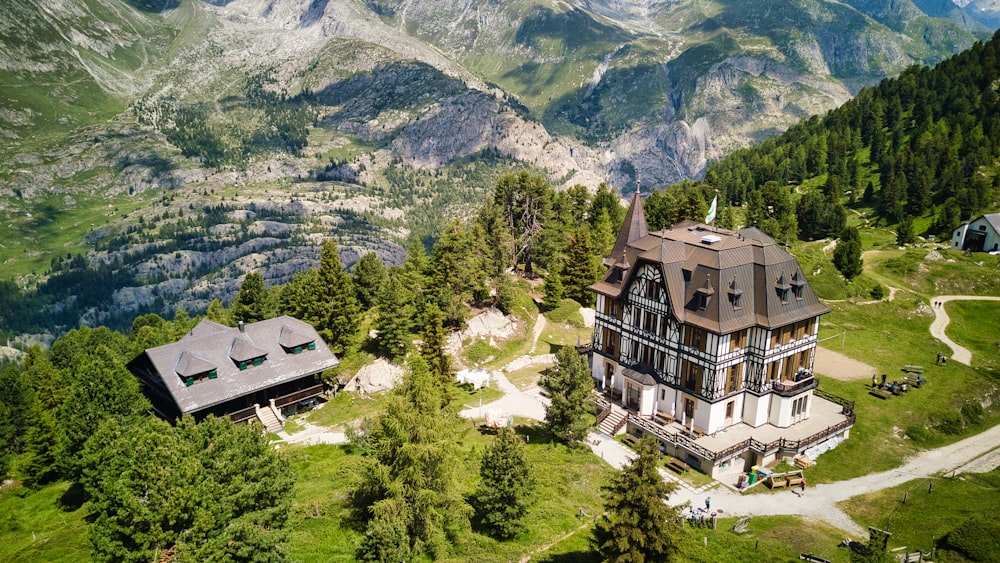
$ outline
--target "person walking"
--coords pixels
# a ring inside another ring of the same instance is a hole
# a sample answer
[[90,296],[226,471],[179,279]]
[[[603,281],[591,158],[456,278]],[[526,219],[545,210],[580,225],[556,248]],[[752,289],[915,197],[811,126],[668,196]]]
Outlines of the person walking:
[[711,498],[706,496],[705,503],[706,510],[710,510]]
[[800,497],[804,496],[807,484],[805,477],[803,476],[800,483]]

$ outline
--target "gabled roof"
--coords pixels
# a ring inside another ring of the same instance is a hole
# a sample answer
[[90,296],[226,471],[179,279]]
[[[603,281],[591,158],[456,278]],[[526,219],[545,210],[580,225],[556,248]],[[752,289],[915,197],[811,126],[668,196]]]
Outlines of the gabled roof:
[[280,332],[278,341],[281,346],[287,349],[292,349],[296,347],[305,346],[314,341],[315,338],[297,331],[286,326],[282,326]]
[[[188,334],[174,343],[148,349],[129,363],[128,367],[136,376],[148,381],[142,369],[149,365],[155,373],[155,384],[166,389],[182,414],[195,413],[228,401],[319,373],[337,366],[340,362],[311,325],[288,315],[244,325],[242,330],[203,320]],[[316,344],[314,348],[297,353],[282,347],[279,341],[285,333],[289,335],[299,335]],[[200,381],[188,386],[183,378],[206,373],[214,368],[217,372],[217,378]],[[265,355],[268,361],[241,370],[237,364]]]
[[992,214],[984,214],[981,218],[985,219],[988,224],[992,227],[994,231],[1000,234],[1000,213],[994,213]]

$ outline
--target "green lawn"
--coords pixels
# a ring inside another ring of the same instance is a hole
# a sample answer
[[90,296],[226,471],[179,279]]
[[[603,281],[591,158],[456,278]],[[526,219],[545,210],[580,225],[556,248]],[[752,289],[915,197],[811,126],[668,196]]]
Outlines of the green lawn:
[[[528,439],[527,454],[538,482],[537,499],[527,519],[527,531],[520,537],[508,542],[499,542],[474,531],[464,533],[453,555],[443,561],[507,562],[552,543],[552,539],[577,529],[584,522],[579,516],[581,508],[588,514],[596,514],[601,507],[600,487],[612,473],[612,469],[585,448],[572,449],[549,441],[546,434],[535,426],[519,426],[517,431]],[[363,463],[363,456],[344,447],[330,446],[287,447],[298,478],[294,508],[293,530],[287,550],[294,560],[347,561],[353,559],[355,547],[362,533],[345,507],[346,495],[353,482],[353,475]],[[478,454],[492,439],[489,430],[469,425],[469,431],[455,438],[461,442],[463,457],[454,461],[463,467],[464,488],[471,493],[478,484]]]
[[[992,507],[1000,506],[1000,468],[986,474],[963,474],[955,478],[945,477],[933,479],[933,491],[928,493],[930,481],[925,479],[911,481],[892,488],[856,497],[840,503],[840,507],[857,522],[865,526],[872,526],[892,532],[891,547],[906,546],[912,550],[930,551],[936,541],[970,517],[990,513]],[[949,557],[946,561],[956,561]]]
[[77,508],[63,506],[61,500],[69,488],[67,483],[57,483],[43,488],[35,493],[26,489],[6,490],[0,497],[0,562],[76,562],[89,560],[90,546],[86,536],[85,510]]
[[949,338],[967,348],[973,353],[972,360],[972,367],[989,369],[1000,376],[1000,333],[996,329],[1000,324],[1000,301],[953,301],[945,303],[945,309],[951,320],[945,332]]

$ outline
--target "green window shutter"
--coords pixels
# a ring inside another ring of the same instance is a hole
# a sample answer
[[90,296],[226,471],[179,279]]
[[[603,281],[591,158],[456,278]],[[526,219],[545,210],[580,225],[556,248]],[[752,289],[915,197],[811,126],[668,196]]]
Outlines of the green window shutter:
[[185,385],[189,387],[189,386],[193,385],[194,381],[194,378],[191,376],[189,376],[185,378]]
[[241,361],[239,364],[239,369],[241,370],[245,370],[247,366],[247,364],[245,361]]
[[214,369],[210,371],[208,375],[209,379],[216,379],[218,376],[217,370]]
[[296,346],[294,349],[294,354],[298,354],[302,352],[302,347],[300,346]]
[[309,342],[308,345],[308,350],[315,350],[316,346],[315,342]]
[[259,358],[254,358],[253,363],[254,366],[258,366],[262,364],[264,360],[264,358],[262,357],[257,357]]

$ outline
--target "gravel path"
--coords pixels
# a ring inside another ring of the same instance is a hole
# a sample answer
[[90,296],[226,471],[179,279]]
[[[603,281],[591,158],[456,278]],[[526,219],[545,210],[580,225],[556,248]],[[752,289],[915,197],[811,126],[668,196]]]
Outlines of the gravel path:
[[[931,300],[931,304],[932,308],[935,313],[935,318],[930,327],[930,332],[933,337],[948,345],[952,352],[950,359],[966,365],[970,365],[972,356],[970,351],[954,342],[945,334],[945,330],[950,321],[944,307],[943,303],[955,300],[983,300],[1000,301],[1000,297],[991,296],[951,295],[935,296]],[[941,306],[934,307],[935,302],[942,302]]]

